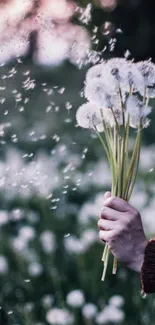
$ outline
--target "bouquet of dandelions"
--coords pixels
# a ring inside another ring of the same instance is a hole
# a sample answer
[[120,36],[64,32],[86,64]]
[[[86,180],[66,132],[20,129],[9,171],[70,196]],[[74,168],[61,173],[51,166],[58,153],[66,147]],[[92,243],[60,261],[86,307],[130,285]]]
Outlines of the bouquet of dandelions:
[[[122,59],[116,58],[105,61],[90,68],[87,73],[84,90],[84,94],[88,101],[79,108],[76,115],[78,125],[84,128],[90,128],[95,131],[105,151],[109,164],[112,176],[112,186],[111,191],[112,195],[120,197],[128,202],[131,196],[136,179],[139,165],[141,142],[142,129],[148,127],[151,121],[147,117],[151,111],[149,104],[149,99],[155,97],[155,66],[150,60],[136,63]],[[108,264],[109,252],[108,246],[106,243],[102,258],[104,265],[102,279],[104,281]],[[136,129],[135,139],[132,150],[129,150],[129,140],[130,128]],[[117,261],[114,257],[113,268],[113,274],[116,274],[117,266]]]

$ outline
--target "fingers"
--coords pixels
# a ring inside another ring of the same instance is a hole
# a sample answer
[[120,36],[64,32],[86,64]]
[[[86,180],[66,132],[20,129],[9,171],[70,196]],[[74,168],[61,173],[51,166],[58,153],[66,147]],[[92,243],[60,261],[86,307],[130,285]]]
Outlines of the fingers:
[[107,219],[113,221],[119,220],[120,216],[121,213],[107,206],[104,206],[101,211],[100,218],[103,219]]
[[109,198],[110,196],[111,198],[111,193],[112,192],[108,191],[104,194],[103,201],[104,203],[105,201],[105,200]]
[[131,206],[124,200],[118,197],[112,196],[108,198],[104,201],[104,206],[110,207],[112,209],[122,212],[126,212],[131,210]]
[[114,230],[106,231],[102,230],[99,232],[99,236],[101,240],[106,242],[107,243],[113,238],[114,234]]
[[116,222],[103,219],[100,219],[98,222],[98,228],[99,226],[100,230],[104,230],[109,231],[114,229],[117,228],[117,224]]

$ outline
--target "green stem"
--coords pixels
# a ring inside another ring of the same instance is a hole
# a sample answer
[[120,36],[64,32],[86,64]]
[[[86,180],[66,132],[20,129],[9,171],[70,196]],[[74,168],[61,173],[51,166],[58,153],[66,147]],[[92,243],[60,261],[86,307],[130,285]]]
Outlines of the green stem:
[[132,176],[134,167],[137,154],[139,147],[139,143],[140,129],[138,129],[138,133],[136,138],[135,145],[133,151],[132,157],[130,163],[130,164],[127,175],[125,184],[124,188],[124,192],[125,194],[130,180]]
[[139,163],[140,157],[141,141],[141,132],[142,134],[141,130],[139,131],[140,133],[139,137],[138,150],[136,164],[134,176],[133,178],[131,187],[127,196],[127,201],[129,201],[132,194],[133,189],[137,178]]
[[110,251],[108,247],[106,257],[105,259],[103,272],[101,280],[102,281],[106,280],[105,279],[107,269],[109,256],[109,253]]

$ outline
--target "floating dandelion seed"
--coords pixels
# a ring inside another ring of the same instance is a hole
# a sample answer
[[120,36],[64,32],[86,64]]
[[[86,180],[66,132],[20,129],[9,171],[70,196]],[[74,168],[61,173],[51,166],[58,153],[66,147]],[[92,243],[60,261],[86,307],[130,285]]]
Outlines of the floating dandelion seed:
[[6,314],[11,315],[13,314],[13,311],[7,311],[9,312]]
[[64,237],[65,238],[69,237],[71,234],[69,233],[67,234],[65,234]]

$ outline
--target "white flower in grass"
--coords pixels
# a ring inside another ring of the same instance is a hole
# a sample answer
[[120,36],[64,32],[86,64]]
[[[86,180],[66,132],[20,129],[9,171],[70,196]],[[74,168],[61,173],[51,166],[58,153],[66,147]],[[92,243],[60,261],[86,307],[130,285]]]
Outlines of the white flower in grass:
[[35,231],[33,227],[29,226],[25,226],[21,228],[19,232],[19,236],[24,240],[22,241],[28,242],[29,240],[33,240],[35,237]]
[[[143,76],[146,90],[146,94],[145,94],[147,97],[151,97],[154,98],[155,96],[155,64],[154,64],[149,60],[147,61],[142,61],[137,63],[137,67],[138,69],[142,75]],[[144,96],[144,90],[144,88],[142,92],[141,90],[141,95]]]
[[33,262],[32,264],[31,262],[28,268],[28,271],[30,275],[35,277],[40,276],[40,275],[43,271],[43,269],[42,265],[36,262]]
[[64,309],[56,308],[52,308],[54,309],[49,310],[46,315],[46,319],[49,324],[54,325],[69,325],[73,324],[74,319],[72,315],[68,310]]
[[7,211],[1,210],[0,213],[0,226],[7,223],[9,220],[9,215]]
[[81,105],[77,111],[76,116],[76,117],[78,125],[84,128],[91,128],[93,129],[97,128],[98,131],[101,132],[103,131],[102,118],[101,111],[100,113],[100,108],[97,108],[94,104],[87,102],[89,103],[83,104],[82,107]]
[[83,292],[80,290],[74,290],[69,293],[68,294],[66,298],[66,301],[69,306],[76,308],[78,308],[84,305],[85,300]]
[[134,96],[129,96],[126,103],[126,110],[130,115],[130,126],[134,128],[136,128],[140,125],[139,124],[141,118],[142,126],[143,127],[145,128],[149,126],[150,121],[147,117],[151,112],[152,109],[151,106],[147,106],[142,103],[138,98],[135,94],[135,96],[133,95]]
[[124,304],[124,298],[123,297],[119,295],[114,295],[116,296],[112,296],[109,300],[109,304],[117,308],[121,308]]
[[112,322],[112,323],[116,323],[121,324],[119,323],[123,322],[125,316],[123,311],[113,306],[107,306],[97,315],[96,319],[96,323],[99,324],[106,324]]
[[0,255],[0,274],[4,274],[8,272],[8,262],[6,258],[2,255]]
[[44,307],[47,308],[51,307],[52,304],[54,299],[53,300],[53,296],[49,295],[45,295],[44,297],[43,295],[42,302]]
[[48,253],[52,253],[54,251],[55,247],[55,238],[54,234],[50,231],[45,231],[40,235],[40,239],[44,252],[48,254]]
[[87,249],[87,245],[83,245],[85,244],[78,238],[74,236],[70,236],[65,238],[64,239],[64,245],[67,252],[72,254],[72,253],[76,254],[80,254],[84,253]]
[[97,306],[91,303],[88,303],[84,305],[82,309],[82,315],[87,319],[92,319],[96,316],[97,310]]
[[91,229],[89,229],[85,230],[82,234],[82,235],[81,239],[83,244],[89,248],[89,246],[95,243],[98,239],[98,234],[95,230]]

